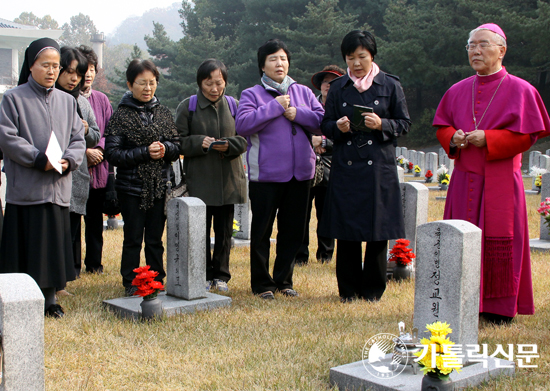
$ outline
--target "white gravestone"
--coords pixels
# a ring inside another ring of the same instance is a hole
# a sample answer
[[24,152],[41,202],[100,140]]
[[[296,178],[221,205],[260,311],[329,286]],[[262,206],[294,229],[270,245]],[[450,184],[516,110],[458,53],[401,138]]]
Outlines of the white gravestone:
[[[423,184],[415,182],[404,182],[400,184],[403,212],[405,232],[405,239],[410,240],[409,248],[416,253],[416,245],[417,227],[422,224],[426,223],[428,217],[429,189]],[[392,276],[395,265],[394,261],[388,263],[387,270],[388,277]],[[391,251],[397,240],[390,240],[387,251]],[[415,264],[415,259],[410,265],[414,276]]]
[[438,167],[438,154],[433,152],[430,152],[426,154],[426,173],[428,171],[427,170],[431,170],[434,175],[434,177]]
[[3,357],[2,382],[0,386],[0,390],[5,391],[20,390],[37,391],[45,389],[44,370],[44,296],[35,281],[28,274],[0,274],[0,328],[2,340]]
[[[544,169],[550,172],[550,156],[549,156],[545,154],[540,154],[540,153],[534,157],[534,165],[539,168]],[[534,190],[536,189],[535,182],[536,178],[534,176],[532,179],[532,189]]]
[[448,170],[448,174],[451,176],[454,169],[454,159],[450,159],[445,153],[444,155],[441,159],[441,155],[439,161],[440,165],[442,164],[446,165],[445,166]]
[[[405,239],[409,239],[410,243],[409,247],[416,253],[417,226],[424,224],[428,221],[429,190],[424,184],[413,182],[400,183],[400,185],[405,231]],[[389,246],[390,251],[395,244],[395,240],[391,240]]]
[[405,147],[401,147],[401,155],[403,155],[407,160],[408,158],[408,149]]
[[177,160],[172,163],[172,167],[174,171],[175,177],[175,185],[178,185],[181,181],[182,176],[180,172],[181,172],[180,164],[178,160]]
[[[165,287],[166,291],[158,293],[158,297],[162,303],[164,316],[170,317],[180,314],[214,309],[231,305],[231,298],[226,296],[214,294],[206,291],[206,206],[199,198],[189,197],[179,197],[168,201],[167,227],[167,281]],[[140,319],[142,297],[124,297],[104,301],[104,305],[112,310],[123,318]]]
[[401,154],[401,147],[396,147],[396,158],[400,156]]
[[409,150],[408,153],[408,158],[409,162],[413,163],[413,168],[415,164],[416,166],[416,150]]
[[[539,153],[539,154],[534,157],[534,162],[537,167],[547,171],[550,172],[550,156]],[[532,183],[532,187],[530,187],[534,190],[536,188],[535,183],[535,179],[537,178],[533,178]]]
[[482,232],[480,228],[468,222],[461,220],[445,220],[428,223],[418,227],[414,311],[414,327],[418,328],[420,337],[429,337],[430,333],[425,331],[426,325],[438,321],[449,323],[453,331],[449,336],[452,341],[458,344],[478,344],[478,333],[480,285],[481,245]]
[[530,172],[532,167],[535,166],[537,166],[538,162],[538,155],[540,155],[542,153],[538,151],[531,151],[529,154],[529,172]]
[[442,147],[440,147],[438,152],[439,164],[443,164],[442,161],[444,157],[446,154],[445,149]]
[[[419,331],[419,336],[427,336],[426,325],[437,321],[448,322],[454,331],[447,336],[454,342],[462,345],[462,354],[466,344],[478,345],[479,298],[481,247],[481,230],[470,223],[460,220],[448,220],[421,225],[418,231],[418,252],[415,291],[414,325]],[[420,390],[423,376],[408,366],[396,368],[393,353],[389,353],[384,356],[377,357],[375,363],[366,359],[330,369],[330,382],[342,390],[413,391]],[[498,376],[513,376],[515,372],[514,362],[490,357],[478,362],[472,361],[458,373],[454,371],[450,376],[455,389],[471,388]],[[466,356],[462,362],[468,361]]]
[[168,204],[167,241],[167,274],[166,293],[171,296],[188,300],[204,298],[206,294],[205,288],[206,274],[206,206],[202,200],[194,197],[182,197],[172,199]]
[[397,167],[398,179],[399,183],[401,183],[405,182],[404,177],[404,169],[402,167],[398,166]]
[[[539,238],[534,238],[529,240],[530,248],[531,252],[541,252],[550,253],[550,231],[547,226],[543,217],[541,215],[540,220],[540,234]],[[542,175],[541,198],[541,202],[545,201],[546,198],[550,197],[550,172]],[[540,204],[536,206],[538,210]]]
[[[543,175],[542,177],[541,198],[541,202],[544,202],[546,198],[550,197],[550,172]],[[546,241],[550,241],[550,231],[548,227],[544,222],[544,219],[541,215],[540,228],[540,239]]]
[[418,151],[416,155],[416,164],[420,167],[421,171],[420,172],[420,176],[424,176],[424,175],[426,172],[426,156],[424,152],[420,151]]
[[242,204],[236,204],[234,212],[234,218],[237,222],[239,226],[239,231],[235,234],[235,238],[247,240],[250,240],[251,236],[251,226],[252,214],[250,204],[249,202]]

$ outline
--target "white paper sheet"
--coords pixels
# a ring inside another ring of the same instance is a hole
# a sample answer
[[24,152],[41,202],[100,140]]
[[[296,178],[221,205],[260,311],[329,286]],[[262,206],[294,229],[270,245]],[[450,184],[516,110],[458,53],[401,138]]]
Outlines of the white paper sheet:
[[57,170],[62,175],[62,164],[58,161],[62,159],[63,153],[54,132],[52,131],[48,145],[45,153],[49,161],[56,171]]

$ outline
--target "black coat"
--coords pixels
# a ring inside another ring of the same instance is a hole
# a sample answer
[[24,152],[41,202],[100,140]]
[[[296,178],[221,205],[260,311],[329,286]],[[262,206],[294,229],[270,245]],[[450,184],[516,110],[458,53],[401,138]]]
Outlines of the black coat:
[[[137,101],[130,99],[131,94],[126,93],[123,98],[120,105],[111,118],[106,132],[105,151],[106,159],[112,165],[117,167],[115,186],[117,192],[125,193],[134,196],[140,196],[142,192],[143,181],[138,174],[138,166],[151,160],[147,145],[138,145],[122,134],[112,135],[113,122],[120,116],[124,117],[129,116],[138,121],[147,122],[149,126],[156,125],[176,128],[171,114],[168,108],[157,103],[145,110],[140,106],[136,106]],[[162,170],[163,186],[165,186],[169,172],[172,183],[175,183],[174,173],[171,167],[171,163],[179,158],[179,139],[176,135],[170,139],[162,136],[158,139],[165,147]]]
[[[408,132],[411,124],[404,94],[398,78],[380,71],[367,91],[360,94],[347,74],[334,80],[331,84],[325,108],[325,114],[321,127],[323,133],[334,141],[331,173],[320,231],[320,235],[339,239],[353,241],[380,241],[405,237],[401,196],[396,166],[395,151],[396,137]],[[354,104],[373,108],[375,113],[382,119],[382,131],[374,130],[370,132],[355,131],[343,133],[337,128],[336,121],[345,116],[352,120]]]

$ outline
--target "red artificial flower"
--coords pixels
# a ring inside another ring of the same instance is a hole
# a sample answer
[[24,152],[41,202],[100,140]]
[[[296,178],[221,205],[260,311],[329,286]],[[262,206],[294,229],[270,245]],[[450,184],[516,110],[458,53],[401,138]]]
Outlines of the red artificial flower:
[[134,295],[145,297],[150,296],[155,297],[158,293],[159,290],[164,288],[163,284],[158,281],[153,280],[159,273],[155,271],[151,270],[149,265],[146,266],[137,268],[133,270],[136,274],[136,276],[132,282],[132,284],[138,288]]
[[411,162],[409,162],[408,167],[409,169],[413,169],[413,163]]
[[427,170],[426,174],[425,175],[426,178],[430,178],[433,177],[433,172],[432,174],[431,170]]
[[150,265],[146,265],[146,266],[135,268],[137,269],[133,269],[134,272],[138,274],[141,273],[145,272],[149,270],[150,270]]
[[163,284],[159,281],[153,281],[148,285],[153,289],[159,289],[159,290],[164,288]]
[[396,243],[390,252],[391,256],[390,261],[394,261],[400,265],[405,266],[411,262],[416,257],[412,250],[412,249],[406,247],[410,244],[410,241],[406,239],[396,239]]

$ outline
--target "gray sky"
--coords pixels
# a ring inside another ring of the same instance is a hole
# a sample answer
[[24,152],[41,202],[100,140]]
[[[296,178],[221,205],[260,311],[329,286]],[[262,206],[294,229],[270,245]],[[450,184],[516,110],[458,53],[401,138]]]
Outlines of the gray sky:
[[61,2],[38,0],[28,0],[24,1],[16,0],[3,0],[0,9],[0,18],[11,20],[18,17],[23,12],[31,12],[39,17],[50,15],[62,26],[65,22],[69,22],[71,16],[75,16],[81,13],[89,15],[100,32],[104,32],[107,35],[113,32],[120,23],[129,17],[136,16],[140,16],[146,11],[152,8],[165,8],[178,1],[172,0],[162,0],[146,1],[140,0],[132,1],[110,0],[93,0],[85,2]]

